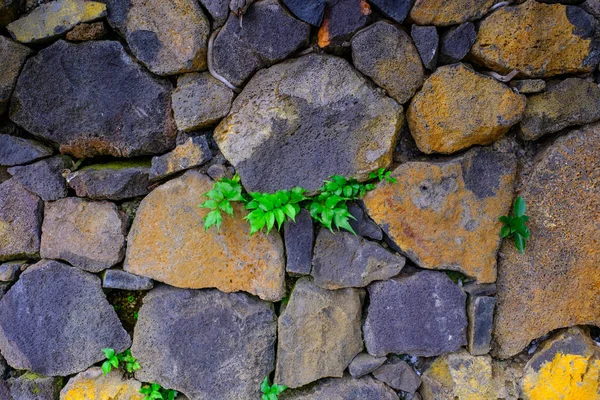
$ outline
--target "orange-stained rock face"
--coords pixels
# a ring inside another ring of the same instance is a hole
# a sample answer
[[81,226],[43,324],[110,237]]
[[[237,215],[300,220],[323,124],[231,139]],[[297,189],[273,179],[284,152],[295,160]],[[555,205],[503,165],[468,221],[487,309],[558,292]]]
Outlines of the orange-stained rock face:
[[100,368],[96,367],[92,367],[70,379],[66,386],[61,391],[59,400],[142,400],[145,396],[139,392],[142,385],[139,381],[132,379],[124,379],[122,371],[113,369],[108,375],[104,376]]
[[170,181],[157,188],[143,200],[138,210],[128,237],[128,247],[124,267],[126,271],[151,278],[181,288],[205,288],[214,287],[225,292],[246,291],[266,300],[278,301],[284,296],[284,272],[285,260],[282,240],[276,231],[267,236],[261,233],[249,236],[249,224],[243,218],[246,214],[241,204],[234,205],[234,218],[225,215],[219,232],[214,227],[204,232],[203,218],[210,210],[196,207],[207,198],[202,195],[212,189],[212,180],[197,171],[190,171],[179,178]]
[[407,112],[407,117],[410,131],[419,149],[427,154],[440,153],[449,154],[476,145],[486,145],[491,144],[507,132],[510,127],[520,121],[526,105],[526,97],[514,92],[505,85],[492,78],[475,72],[462,63],[438,68],[425,82],[421,90],[413,97]]
[[586,72],[592,71],[598,65],[599,49],[597,39],[594,38],[597,24],[594,18],[578,7],[555,4],[546,4],[530,0],[520,5],[503,7],[491,14],[481,22],[476,42],[471,50],[472,56],[480,63],[500,73],[507,73],[515,69],[519,71],[521,76],[532,77],[548,77],[562,74]]
[[423,162],[411,162],[401,165],[392,172],[398,183],[380,183],[376,189],[368,193],[364,200],[369,215],[381,226],[400,249],[419,266],[424,268],[457,270],[484,283],[494,282],[496,278],[496,253],[500,243],[499,234],[501,227],[498,217],[507,213],[511,203],[516,165],[514,156],[482,148],[470,150],[465,155],[443,163]]
[[464,22],[474,20],[479,18],[494,4],[494,0],[416,0],[410,12],[410,18],[416,25],[427,25],[446,26],[460,24]]
[[493,351],[498,357],[506,358],[518,353],[528,345],[530,341],[558,328],[582,324],[600,325],[600,162],[600,124],[595,124],[570,133],[558,139],[541,155],[520,195],[526,200],[528,207],[526,214],[530,216],[528,224],[532,233],[524,255],[519,254],[512,243],[507,241],[502,248],[499,261],[497,305],[495,318]]

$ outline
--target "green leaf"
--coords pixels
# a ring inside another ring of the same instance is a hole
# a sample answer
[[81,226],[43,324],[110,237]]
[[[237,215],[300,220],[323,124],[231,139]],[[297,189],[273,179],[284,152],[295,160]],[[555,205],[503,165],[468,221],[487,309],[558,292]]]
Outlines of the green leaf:
[[118,368],[119,366],[119,362],[117,358],[115,357],[112,358],[108,360],[111,365],[115,368]]
[[219,202],[224,198],[224,194],[219,190],[215,188],[215,189],[212,190],[206,193],[204,195],[210,199],[217,200],[215,201]]
[[333,196],[332,196],[326,200],[325,205],[326,208],[333,208],[341,201],[345,199],[339,196],[335,195]]
[[499,220],[503,223],[507,225],[510,225],[510,218],[507,216],[503,216],[499,217]]
[[231,204],[228,200],[223,200],[219,205],[219,209],[232,216],[233,216],[233,208]]
[[285,221],[285,214],[282,209],[278,209],[280,208],[273,210],[274,215],[278,225],[278,230],[280,230],[282,225]]
[[265,211],[269,211],[273,209],[274,206],[273,201],[266,196],[264,196],[256,200],[259,202],[259,207]]
[[217,230],[219,230],[222,222],[222,216],[220,211],[218,210],[214,210],[210,212],[206,215],[204,227],[206,231],[207,230],[214,225],[218,226],[217,227]]
[[150,386],[143,386],[140,390],[139,392],[142,394],[144,394],[148,395],[152,393],[152,390]]
[[511,217],[510,224],[511,232],[521,232],[524,227],[522,220],[519,218],[513,217],[512,219]]
[[339,187],[345,186],[347,184],[348,180],[344,177],[340,175],[334,175],[330,177],[334,183],[335,182]]
[[106,357],[107,358],[109,359],[115,356],[115,350],[111,348],[103,348],[102,351]]
[[339,215],[341,214],[336,213],[334,216],[334,222],[336,226],[338,229],[342,228],[356,235],[355,231],[354,231],[349,223],[349,220],[347,216]]
[[267,375],[261,383],[261,391],[262,393],[266,393],[268,392],[270,387],[269,384],[269,380]]
[[270,212],[265,213],[266,224],[267,228],[267,234],[270,232],[274,225],[275,221],[275,216],[273,211],[268,211]]
[[264,227],[266,222],[265,213],[261,208],[255,210],[250,213],[244,218],[250,223],[251,229],[250,233],[251,235],[259,231]]
[[502,238],[508,237],[511,234],[511,230],[510,226],[503,226],[500,234]]
[[278,395],[284,391],[288,388],[287,386],[274,384],[271,388],[272,393]]
[[524,215],[526,210],[526,204],[522,197],[518,196],[516,200],[514,206],[514,212],[517,217],[520,217]]
[[329,209],[325,209],[321,214],[321,223],[326,227],[332,231],[332,227],[331,226],[334,215],[335,215],[333,210]]
[[102,369],[103,374],[106,375],[110,372],[112,368],[110,363],[109,361],[105,361],[102,365],[101,369]]
[[519,233],[515,233],[514,236],[514,242],[516,247],[521,254],[523,254],[525,249],[525,240]]
[[271,394],[268,394],[268,400],[278,400],[277,395],[273,393],[269,393]]
[[349,198],[353,196],[353,192],[354,192],[353,188],[350,186],[345,186],[343,190],[343,194],[344,196]]
[[268,398],[268,394],[264,394],[263,393],[262,398],[261,400],[269,400]]
[[217,208],[219,203],[218,204],[217,200],[210,199],[208,200],[207,200],[199,206],[203,208],[215,209]]
[[289,204],[284,204],[281,209],[291,220],[295,222],[295,218],[297,214],[296,208],[293,205]]

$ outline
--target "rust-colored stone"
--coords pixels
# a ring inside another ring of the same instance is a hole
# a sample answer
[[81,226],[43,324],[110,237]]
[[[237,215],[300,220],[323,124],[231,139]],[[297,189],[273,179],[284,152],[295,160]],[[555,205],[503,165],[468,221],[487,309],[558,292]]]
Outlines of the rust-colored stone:
[[430,25],[443,26],[456,25],[481,18],[490,7],[494,4],[494,0],[416,0],[410,12],[410,18],[416,25]]
[[139,381],[132,379],[124,379],[122,370],[112,370],[108,375],[104,376],[100,367],[93,367],[74,376],[61,391],[60,396],[60,400],[101,400],[105,399],[116,400],[141,400],[146,397],[139,392],[142,385]]
[[233,205],[235,218],[225,215],[219,232],[215,227],[205,232],[203,219],[210,210],[196,207],[207,198],[202,196],[211,189],[214,183],[206,176],[192,169],[181,177],[170,181],[151,192],[140,205],[128,237],[128,246],[124,268],[128,272],[149,277],[176,287],[197,289],[215,287],[224,292],[246,291],[266,300],[279,301],[284,295],[284,283],[285,261],[282,241],[278,233],[274,231],[267,236],[260,232],[250,237],[250,226],[243,218],[246,214],[241,204]]

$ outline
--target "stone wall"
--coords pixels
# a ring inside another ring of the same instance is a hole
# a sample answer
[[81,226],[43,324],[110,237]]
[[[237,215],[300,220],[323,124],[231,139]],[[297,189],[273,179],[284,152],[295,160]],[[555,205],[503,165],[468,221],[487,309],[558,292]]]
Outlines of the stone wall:
[[[600,60],[600,0],[497,1],[493,0],[0,0],[0,400],[142,400],[141,387],[154,382],[191,400],[266,400],[263,379],[289,387],[278,400],[518,400],[600,400],[600,96],[598,64]],[[327,230],[304,209],[280,229],[252,234],[243,204],[235,204],[219,228],[203,229],[208,210],[199,206],[216,181],[238,175],[246,193],[286,190],[299,186],[314,196],[333,174],[375,184],[365,195],[347,202],[351,228]],[[517,196],[526,200],[531,236],[523,253],[499,234]],[[101,371],[107,347],[120,354],[129,348],[142,369]],[[385,170],[392,172],[379,182],[370,173]]]

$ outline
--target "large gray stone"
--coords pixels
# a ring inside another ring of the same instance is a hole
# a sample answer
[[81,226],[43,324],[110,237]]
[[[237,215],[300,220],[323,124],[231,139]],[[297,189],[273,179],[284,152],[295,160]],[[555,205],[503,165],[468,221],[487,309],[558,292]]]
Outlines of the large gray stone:
[[406,354],[429,357],[455,351],[467,344],[466,337],[467,321],[465,309],[466,294],[442,272],[421,271],[385,281],[375,282],[369,286],[370,302],[365,323],[363,328],[367,351],[374,356],[382,356],[389,353]]
[[67,174],[67,181],[69,186],[75,190],[77,196],[101,200],[120,200],[145,195],[148,193],[150,166],[149,162],[130,161],[91,165],[74,172]]
[[370,171],[389,166],[398,132],[404,121],[401,106],[375,89],[343,59],[328,55],[309,54],[300,58],[287,61],[257,73],[234,102],[230,113],[215,130],[215,138],[223,154],[235,167],[247,190],[272,192],[297,186],[312,190],[318,189],[329,176],[336,174],[367,180]]
[[324,379],[315,384],[308,387],[296,390],[287,390],[279,395],[279,400],[381,400],[399,400],[397,394],[390,388],[383,383],[375,380],[368,375],[359,379],[355,379],[348,376],[342,378]]
[[130,346],[131,340],[121,324],[115,312],[106,299],[100,285],[100,279],[88,273],[55,261],[42,261],[27,269],[16,283],[0,301],[0,350],[10,366],[16,369],[27,369],[36,373],[51,376],[62,376],[80,372],[105,358],[101,348],[113,348],[119,353]]
[[311,272],[314,241],[314,231],[313,220],[308,210],[302,208],[294,221],[287,220],[283,226],[286,255],[286,272],[291,275],[309,275]]
[[0,398],[7,400],[14,400],[9,390],[8,385],[5,380],[0,379]]
[[260,69],[273,64],[284,59],[297,50],[308,45],[310,30],[309,25],[294,18],[281,6],[277,0],[262,0],[254,3],[243,16],[243,21],[241,25],[239,17],[232,13],[214,41],[213,54],[213,64],[215,71],[234,85],[240,86],[253,74]]
[[207,69],[207,44],[210,31],[210,23],[196,0],[174,0],[166,2],[161,0],[107,0],[109,23],[120,32],[127,42],[134,56],[154,73],[160,75],[170,75]]
[[202,290],[186,290],[161,285],[152,291],[144,298],[135,329],[132,353],[143,367],[135,374],[137,379],[146,382],[157,382],[163,386],[177,390],[191,399],[231,400],[259,399],[260,395],[260,382],[274,369],[276,332],[276,317],[271,304],[242,293],[226,294],[214,289]]
[[298,280],[285,309],[279,318],[278,331],[277,367],[275,377],[275,382],[289,387],[296,388],[325,377],[342,377],[344,371],[353,359],[363,348],[362,337],[360,328],[362,300],[362,291],[358,289],[343,289],[332,291],[320,288],[314,284],[310,278],[305,277]]
[[6,134],[0,134],[0,165],[5,166],[12,166],[29,163],[38,159],[52,155],[52,149],[35,141],[14,136]]
[[0,261],[23,258],[36,257],[40,249],[40,236],[42,220],[43,206],[42,200],[37,196],[29,192],[19,183],[14,179],[10,179],[0,184]]
[[8,173],[28,190],[36,194],[45,201],[53,201],[67,196],[68,192],[67,183],[63,175],[63,171],[72,167],[73,163],[69,157],[65,156],[57,156],[41,160],[29,165],[23,166],[16,166],[8,169]]
[[27,372],[17,378],[12,378],[7,381],[13,399],[18,400],[53,400],[57,399],[62,385],[62,378],[58,377],[48,377],[35,374],[36,373]]
[[28,56],[32,53],[30,49],[3,36],[0,36],[0,55],[2,55],[2,61],[0,64],[0,115],[4,113],[8,107],[10,97],[17,81],[18,76]]
[[73,45],[61,40],[42,50],[25,64],[12,97],[10,112],[11,119],[29,132],[60,144],[60,152],[72,154],[79,159],[101,155],[127,157],[165,152],[174,146],[176,131],[171,113],[171,84],[167,81],[153,77],[133,60],[124,50],[121,44],[115,41],[91,41]]
[[369,241],[347,232],[340,231],[334,233],[326,229],[320,229],[314,248],[313,267],[312,274],[316,285],[326,289],[337,289],[347,287],[364,287],[374,281],[388,279],[399,274],[405,263],[405,257],[390,252],[377,243]]

